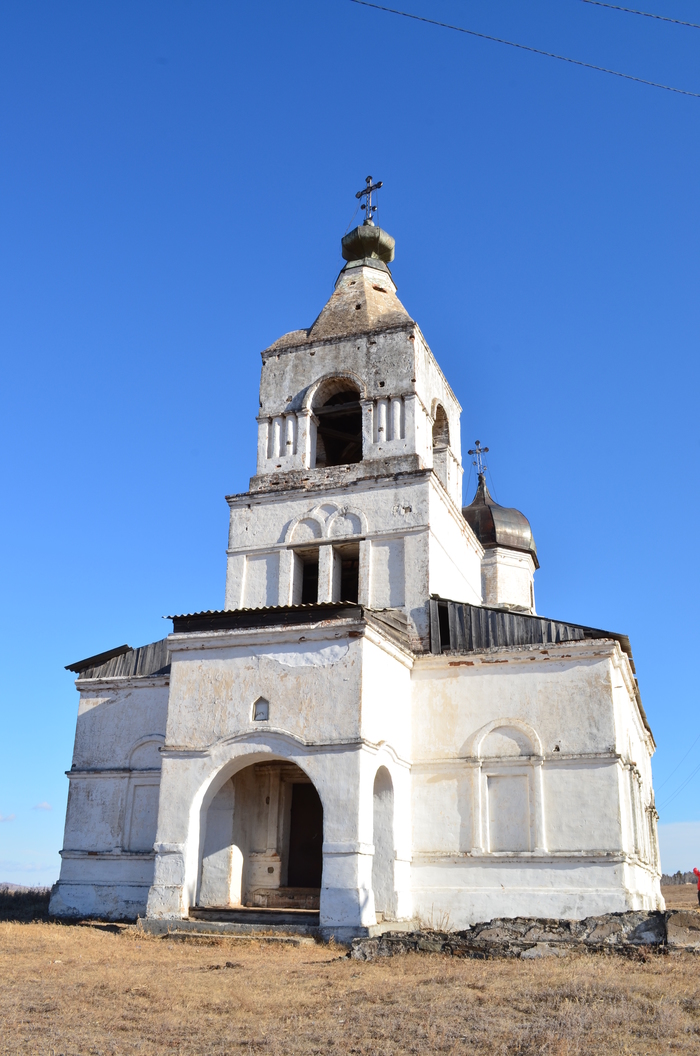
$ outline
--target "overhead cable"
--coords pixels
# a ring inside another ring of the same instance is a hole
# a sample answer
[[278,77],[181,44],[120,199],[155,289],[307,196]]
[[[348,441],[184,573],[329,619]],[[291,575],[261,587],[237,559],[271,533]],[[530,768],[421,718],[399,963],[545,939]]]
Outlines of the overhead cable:
[[690,754],[693,749],[700,739],[700,735],[692,742],[693,743],[677,765],[660,785],[656,786],[656,792],[661,790],[675,774]]
[[630,13],[692,28],[696,28],[700,29],[700,24],[692,23],[654,13],[642,11],[608,3],[601,0],[582,0],[582,2],[591,4],[623,12]]
[[558,59],[565,62],[639,83],[696,98],[700,98],[700,93],[693,92],[652,81],[639,77],[554,53],[469,29],[373,3],[368,0],[350,0],[350,2],[407,18],[505,45],[547,57]]
[[661,806],[658,807],[659,810],[666,809],[687,786],[700,771],[700,764],[696,769],[692,771],[690,775]]

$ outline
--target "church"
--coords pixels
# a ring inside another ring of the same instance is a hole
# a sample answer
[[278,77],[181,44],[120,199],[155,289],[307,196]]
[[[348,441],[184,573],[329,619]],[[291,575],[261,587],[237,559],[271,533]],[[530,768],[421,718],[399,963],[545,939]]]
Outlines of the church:
[[640,698],[629,639],[620,634],[536,614],[534,580],[539,561],[531,526],[522,512],[496,504],[487,489],[480,443],[470,450],[478,470],[477,492],[462,507],[461,407],[419,327],[400,302],[391,272],[395,240],[374,222],[373,184],[367,179],[364,223],[342,238],[343,267],[330,298],[311,327],[287,333],[262,352],[256,472],[246,493],[231,495],[224,608],[172,617],[172,634],[137,649],[125,645],[73,664],[79,701],[60,877],[49,906],[55,916],[298,925],[341,939],[416,926],[465,927],[497,917],[581,918],[610,912],[663,908],[651,763],[655,744]]

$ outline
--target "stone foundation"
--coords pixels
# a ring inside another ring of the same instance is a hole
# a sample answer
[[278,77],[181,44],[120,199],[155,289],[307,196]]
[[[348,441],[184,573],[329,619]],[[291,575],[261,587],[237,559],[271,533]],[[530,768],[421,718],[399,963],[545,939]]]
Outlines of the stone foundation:
[[633,911],[573,920],[522,918],[503,918],[477,924],[465,931],[447,932],[434,931],[388,932],[376,938],[358,938],[353,940],[348,956],[353,959],[365,961],[413,952],[426,952],[481,959],[498,957],[532,959],[550,956],[565,956],[573,951],[607,953],[614,952],[642,958],[646,952],[692,951],[700,953],[700,913],[684,911],[655,912]]

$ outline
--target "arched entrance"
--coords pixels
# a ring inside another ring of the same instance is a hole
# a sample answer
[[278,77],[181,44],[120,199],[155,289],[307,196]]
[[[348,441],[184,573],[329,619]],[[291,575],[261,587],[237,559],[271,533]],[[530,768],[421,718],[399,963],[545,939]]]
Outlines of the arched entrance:
[[375,776],[373,792],[373,832],[374,854],[372,869],[372,882],[376,916],[378,921],[395,918],[394,850],[394,793],[391,775],[386,767],[380,767]]
[[247,766],[224,783],[211,801],[203,819],[203,843],[197,904],[202,907],[318,908],[322,873],[323,808],[315,787],[301,768],[292,763],[279,760]]

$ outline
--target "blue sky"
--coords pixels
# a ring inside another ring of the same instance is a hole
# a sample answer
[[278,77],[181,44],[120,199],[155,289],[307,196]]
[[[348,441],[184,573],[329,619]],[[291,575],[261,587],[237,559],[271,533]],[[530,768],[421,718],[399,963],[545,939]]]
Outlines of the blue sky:
[[[630,634],[644,702],[659,746],[654,762],[666,870],[700,863],[700,739],[695,670],[697,632],[698,289],[700,278],[700,101],[357,6],[347,0],[52,3],[21,0],[0,11],[0,301],[3,362],[3,655],[0,880],[49,883],[57,878],[77,697],[64,664],[123,643],[141,645],[168,632],[163,614],[221,607],[223,600],[228,493],[245,490],[254,470],[259,352],[283,332],[310,324],[328,297],[341,263],[340,244],[367,173],[383,180],[378,219],[398,240],[394,273],[402,301],[420,324],[462,404],[465,447],[478,437],[487,445],[495,497],[531,519],[541,561],[535,592],[540,613]],[[699,93],[700,32],[571,0],[406,0],[405,9]],[[654,0],[654,12],[700,21],[696,0]]]

